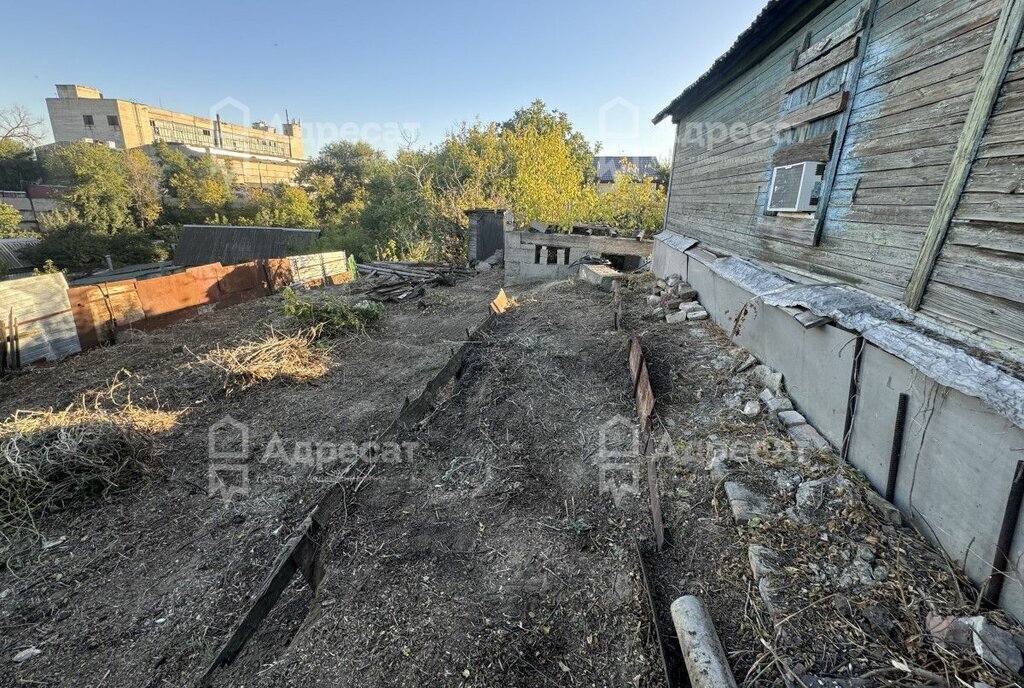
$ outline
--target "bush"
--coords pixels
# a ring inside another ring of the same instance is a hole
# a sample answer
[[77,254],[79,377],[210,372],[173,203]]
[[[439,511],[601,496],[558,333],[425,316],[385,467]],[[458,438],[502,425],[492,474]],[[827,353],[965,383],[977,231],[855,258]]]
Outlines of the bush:
[[72,272],[85,272],[106,267],[105,256],[110,254],[116,265],[128,265],[140,263],[150,263],[166,259],[167,253],[163,248],[154,245],[152,240],[146,233],[139,231],[126,231],[111,235],[93,230],[80,224],[73,223],[64,228],[43,233],[38,244],[25,249],[24,255],[36,266],[42,266],[48,259],[60,269]]
[[385,313],[384,307],[380,303],[364,302],[352,306],[340,299],[323,295],[312,297],[300,297],[287,287],[282,293],[284,301],[284,311],[302,327],[315,328],[324,336],[335,336],[350,331],[365,332],[368,327],[382,319]]
[[20,212],[12,206],[6,203],[0,202],[0,237],[6,237],[17,236],[20,234],[19,227],[21,220]]

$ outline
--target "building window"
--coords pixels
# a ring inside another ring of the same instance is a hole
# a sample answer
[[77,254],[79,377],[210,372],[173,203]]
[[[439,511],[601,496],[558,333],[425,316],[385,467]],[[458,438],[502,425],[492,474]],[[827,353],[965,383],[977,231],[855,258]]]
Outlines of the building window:
[[107,118],[108,125],[117,127],[119,125],[119,121],[117,116],[108,115]]
[[210,136],[211,132],[207,129],[203,129],[202,132],[204,136]]
[[94,119],[92,115],[83,115],[83,121],[85,126],[93,126],[94,124]]

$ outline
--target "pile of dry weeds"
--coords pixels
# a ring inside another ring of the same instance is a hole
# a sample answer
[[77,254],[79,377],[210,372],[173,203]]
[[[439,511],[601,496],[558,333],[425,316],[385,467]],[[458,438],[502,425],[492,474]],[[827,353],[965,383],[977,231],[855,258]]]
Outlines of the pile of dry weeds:
[[303,383],[322,377],[328,372],[330,364],[330,348],[316,342],[320,338],[322,326],[317,325],[289,335],[272,329],[262,340],[248,341],[231,348],[218,348],[200,357],[200,363],[214,369],[225,392],[229,394],[248,389],[258,384],[280,379],[293,383]]
[[0,531],[8,538],[22,530],[34,530],[35,519],[44,511],[61,507],[78,498],[104,494],[112,488],[122,486],[133,476],[144,470],[153,454],[153,435],[170,428],[176,420],[176,414],[126,405],[109,409],[88,405],[84,402],[60,411],[20,411],[0,423]]

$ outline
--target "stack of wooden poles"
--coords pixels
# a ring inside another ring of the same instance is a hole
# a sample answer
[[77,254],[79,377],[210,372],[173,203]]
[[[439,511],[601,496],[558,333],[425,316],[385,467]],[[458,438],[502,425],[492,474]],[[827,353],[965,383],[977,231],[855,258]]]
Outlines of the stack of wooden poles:
[[426,288],[440,285],[453,286],[460,280],[467,279],[475,274],[474,270],[441,263],[423,263],[375,261],[371,263],[357,265],[358,274],[380,281],[367,290],[367,296],[373,300],[398,302],[416,299],[426,294]]

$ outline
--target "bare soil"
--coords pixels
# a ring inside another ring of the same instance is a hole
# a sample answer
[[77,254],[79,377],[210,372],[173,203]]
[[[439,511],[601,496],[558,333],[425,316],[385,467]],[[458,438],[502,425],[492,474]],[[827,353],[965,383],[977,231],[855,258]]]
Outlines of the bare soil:
[[[971,614],[977,596],[912,529],[885,524],[864,503],[860,478],[829,455],[800,453],[765,412],[749,418],[739,410],[761,390],[737,365],[747,357],[710,321],[675,326],[649,317],[642,293],[626,294],[624,330],[612,330],[612,297],[584,284],[561,282],[507,290],[519,302],[471,347],[463,368],[425,420],[395,438],[411,449],[394,460],[367,460],[343,480],[345,495],[324,539],[326,577],[315,594],[298,574],[237,660],[214,676],[215,686],[653,686],[665,684],[637,554],[646,562],[660,628],[674,648],[668,605],[681,594],[698,595],[709,609],[740,686],[1014,684],[966,651],[938,647],[923,631],[926,613]],[[16,539],[6,552],[7,568],[0,579],[0,685],[190,686],[207,665],[293,531],[337,472],[259,458],[272,442],[365,440],[388,426],[485,315],[501,277],[499,271],[451,289],[432,289],[428,306],[391,306],[382,329],[335,343],[330,372],[308,385],[268,383],[225,397],[194,362],[213,345],[254,337],[277,310],[275,298],[245,305],[4,382],[0,412],[64,405],[118,377],[113,395],[184,412],[178,426],[158,440],[161,460],[133,488],[44,517],[39,536]],[[628,335],[639,335],[651,375],[667,548],[653,551],[645,466],[630,443],[638,425],[627,364]],[[228,413],[251,427],[250,495],[227,507],[207,494],[207,428]],[[765,517],[737,526],[722,487],[706,464],[724,449],[732,475],[765,500]],[[783,585],[770,610],[751,572],[750,545],[772,547]],[[815,513],[793,513],[795,484],[839,475],[851,486],[842,500],[825,491]],[[837,579],[866,561],[868,544],[876,580],[837,585]],[[9,660],[30,645],[44,652],[18,665]],[[807,684],[808,675],[856,680]]]
[[[44,516],[37,524],[38,534],[6,533],[0,576],[0,685],[88,685],[123,686],[191,685],[243,609],[247,599],[330,476],[297,464],[286,471],[259,460],[276,432],[283,442],[364,441],[395,418],[406,396],[415,396],[465,337],[466,328],[480,324],[501,278],[483,276],[454,288],[435,288],[422,302],[391,306],[381,326],[367,334],[333,341],[330,372],[309,384],[267,383],[228,397],[197,357],[212,348],[262,336],[269,324],[285,325],[279,298],[269,297],[221,311],[28,372],[1,383],[0,414],[9,415],[19,409],[63,408],[91,390],[108,390],[113,379],[115,398],[183,412],[172,431],[156,438],[158,457],[145,475],[125,489]],[[208,428],[228,415],[250,426],[249,498],[229,505],[209,496]],[[13,655],[32,646],[43,652],[29,661],[12,664]],[[320,290],[346,296],[354,287],[347,285]]]
[[[645,495],[640,490],[623,494],[617,505],[601,476],[609,420],[634,427],[635,410],[626,362],[626,333],[612,331],[610,296],[585,285],[558,283],[513,293],[520,305],[499,318],[483,344],[474,348],[448,396],[417,431],[401,437],[419,444],[411,462],[374,465],[333,524],[327,579],[317,596],[268,621],[296,631],[263,638],[218,678],[221,685],[374,685],[415,686],[660,685],[661,669],[651,634],[634,541],[649,534]],[[610,479],[631,481],[635,461]]]

